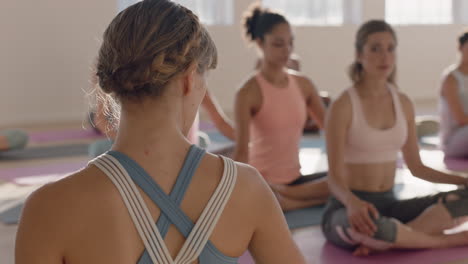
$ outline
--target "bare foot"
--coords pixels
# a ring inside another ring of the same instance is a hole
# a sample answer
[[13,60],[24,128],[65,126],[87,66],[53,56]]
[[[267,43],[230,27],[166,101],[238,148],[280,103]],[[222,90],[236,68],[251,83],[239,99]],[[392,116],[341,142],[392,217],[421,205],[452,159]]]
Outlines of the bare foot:
[[456,234],[445,235],[441,236],[442,242],[442,247],[451,247],[464,246],[468,245],[468,231],[462,231],[464,232],[454,233]]
[[356,248],[352,254],[353,256],[364,257],[368,256],[373,252],[370,248],[363,245],[361,245],[357,248]]

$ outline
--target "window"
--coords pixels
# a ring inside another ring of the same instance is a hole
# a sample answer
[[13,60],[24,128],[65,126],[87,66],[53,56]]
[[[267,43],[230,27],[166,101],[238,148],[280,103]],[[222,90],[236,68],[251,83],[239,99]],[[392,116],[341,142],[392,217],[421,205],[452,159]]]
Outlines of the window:
[[386,0],[385,7],[385,17],[387,21],[392,24],[444,24],[448,24],[453,23],[453,9],[451,0]]
[[197,14],[202,22],[208,25],[232,25],[234,20],[234,14],[233,0],[172,0],[192,10],[196,14]]
[[452,0],[453,16],[454,23],[467,24],[468,24],[468,1],[466,0]]
[[119,12],[123,10],[129,6],[135,3],[139,2],[139,0],[118,0],[117,4],[118,6],[118,10]]
[[[211,25],[232,25],[234,20],[234,14],[233,0],[172,0],[188,8],[194,12],[200,19],[204,24]],[[141,0],[118,0],[118,7],[119,11],[120,11],[133,4]]]
[[361,0],[263,0],[262,2],[264,6],[279,11],[284,14],[291,23],[295,25],[339,25],[353,23],[357,24],[361,22]]

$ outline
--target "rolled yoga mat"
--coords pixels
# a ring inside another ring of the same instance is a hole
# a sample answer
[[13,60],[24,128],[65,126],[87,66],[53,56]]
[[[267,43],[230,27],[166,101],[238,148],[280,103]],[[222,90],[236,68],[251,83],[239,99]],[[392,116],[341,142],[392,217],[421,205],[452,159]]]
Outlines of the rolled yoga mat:
[[310,226],[315,225],[320,225],[324,209],[324,206],[317,206],[295,210],[286,212],[285,216],[289,229],[293,229]]
[[20,217],[24,204],[22,201],[21,203],[6,210],[2,212],[0,212],[0,222],[5,223],[3,224],[9,225],[18,224]]
[[0,152],[0,160],[28,160],[33,159],[56,158],[66,157],[81,156],[87,156],[88,152],[88,144],[70,144],[68,145],[47,146],[39,147],[35,147],[17,150],[12,150],[8,151]]
[[46,143],[50,142],[70,140],[85,139],[94,139],[103,138],[104,136],[98,133],[92,129],[88,129],[78,128],[80,129],[56,130],[47,131],[31,132],[29,133],[30,141],[36,143]]

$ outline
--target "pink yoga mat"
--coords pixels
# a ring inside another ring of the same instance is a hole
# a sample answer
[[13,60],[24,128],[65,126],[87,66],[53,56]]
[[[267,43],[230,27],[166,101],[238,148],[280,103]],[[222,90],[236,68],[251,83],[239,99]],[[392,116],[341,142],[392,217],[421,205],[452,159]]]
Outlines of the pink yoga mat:
[[[71,173],[80,169],[86,166],[87,161],[83,160],[81,161],[67,162],[55,164],[51,164],[36,166],[28,167],[12,168],[0,169],[0,179],[12,182],[17,183],[17,179],[23,178],[23,180],[19,180],[24,184],[37,184],[32,182],[42,181],[49,176],[56,175],[51,178],[63,177],[63,175]],[[36,176],[39,178],[35,181],[34,179],[25,180],[24,178],[34,178]],[[43,180],[39,180],[40,177]]]
[[450,261],[463,260],[468,260],[468,247],[453,248],[449,249],[425,250],[397,251],[392,251],[373,255],[369,257],[354,257],[349,252],[336,247],[329,243],[327,243],[323,246],[319,263],[324,264],[334,264],[338,263],[355,264],[372,264],[377,263],[388,264],[414,264],[418,263],[431,264],[436,264],[445,263]]
[[[322,264],[408,264],[439,264],[453,261],[468,260],[468,247],[453,248],[449,249],[427,250],[393,251],[372,255],[368,257],[356,257],[352,256],[351,252],[337,247],[327,242],[318,228],[314,228],[294,236],[296,242],[301,251],[306,257],[307,263]],[[251,264],[255,263],[250,255],[247,251],[239,260],[239,264]]]
[[238,263],[241,264],[255,264],[255,263],[252,257],[248,251],[246,252],[239,258]]
[[468,159],[459,159],[451,158],[447,158],[443,160],[445,164],[448,169],[456,171],[468,171]]
[[200,121],[199,128],[200,130],[205,131],[210,131],[217,130],[216,128],[212,122]]
[[99,134],[93,129],[70,129],[68,130],[57,130],[49,131],[33,132],[29,133],[29,135],[31,142],[39,143],[43,143],[57,141],[71,140],[78,139],[87,139],[102,138],[104,135]]

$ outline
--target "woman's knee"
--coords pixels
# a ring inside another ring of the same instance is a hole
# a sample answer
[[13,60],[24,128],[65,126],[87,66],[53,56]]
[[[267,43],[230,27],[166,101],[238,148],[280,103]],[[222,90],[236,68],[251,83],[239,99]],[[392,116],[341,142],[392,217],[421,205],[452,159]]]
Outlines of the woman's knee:
[[[374,249],[386,249],[391,247],[396,240],[397,230],[397,225],[396,220],[386,217],[380,217],[374,221],[377,227],[377,230],[372,237],[361,233],[355,230],[349,225],[348,221],[342,219],[336,222],[337,219],[331,223],[323,225],[324,234],[329,241],[338,246],[343,248],[352,249],[359,245],[364,245]],[[334,216],[340,218],[347,217],[346,213],[341,212]]]

